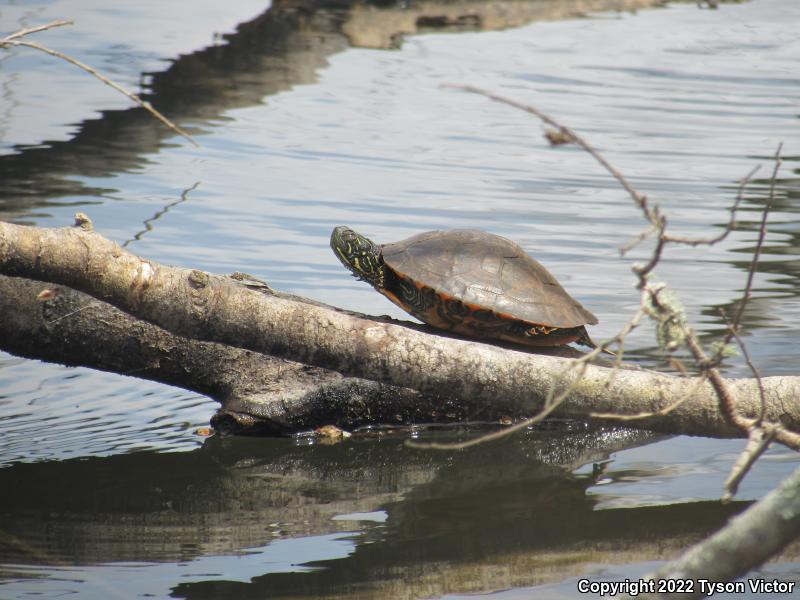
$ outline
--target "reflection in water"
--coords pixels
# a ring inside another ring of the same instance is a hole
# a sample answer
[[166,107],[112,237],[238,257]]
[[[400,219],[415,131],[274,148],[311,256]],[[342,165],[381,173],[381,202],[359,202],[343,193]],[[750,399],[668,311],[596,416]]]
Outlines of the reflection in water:
[[[463,29],[462,23],[470,23],[469,29],[499,29],[539,19],[562,18],[577,11],[573,6],[543,6],[537,2],[497,1],[487,3],[468,0],[443,4],[418,1],[414,7],[380,7],[357,4],[345,9],[340,1],[277,1],[260,16],[239,26],[235,34],[224,35],[225,43],[179,57],[163,72],[147,73],[149,91],[139,95],[175,123],[200,137],[206,127],[213,127],[225,111],[259,104],[263,98],[298,85],[316,81],[318,71],[327,66],[327,57],[352,45],[374,47],[396,47],[403,35],[421,30]],[[101,118],[84,121],[69,141],[14,147],[14,154],[0,156],[0,215],[18,220],[36,206],[48,206],[47,199],[71,196],[104,196],[118,190],[88,186],[74,176],[100,178],[133,171],[148,163],[146,156],[164,149],[173,135],[141,108],[103,111]],[[589,0],[579,10],[627,9],[651,5],[655,0]]]
[[[203,133],[199,126],[209,126],[226,109],[257,104],[263,97],[289,88],[293,85],[313,81],[317,70],[325,65],[325,56],[347,48],[346,38],[336,32],[336,24],[323,19],[315,24],[313,17],[294,7],[283,8],[278,4],[253,20],[240,26],[236,34],[227,37],[227,44],[211,47],[179,58],[164,72],[150,74],[150,91],[140,95],[177,124],[197,135]],[[93,188],[73,178],[77,176],[99,178],[135,170],[146,163],[146,155],[159,151],[173,135],[141,108],[123,110],[104,111],[101,118],[84,121],[70,140],[27,147],[16,147],[16,154],[0,156],[0,179],[4,181],[0,196],[0,206],[8,217],[42,205],[43,199],[77,195],[84,196],[100,196],[116,190]]]
[[138,241],[149,231],[153,231],[153,223],[161,218],[169,212],[174,207],[186,201],[190,192],[197,188],[200,182],[197,182],[183,191],[178,199],[167,204],[162,208],[161,208],[151,217],[143,222],[144,228],[136,233],[135,235],[121,244],[123,248],[134,242]]
[[[291,441],[210,438],[201,450],[172,454],[142,453],[89,459],[14,465],[0,471],[0,529],[3,533],[0,564],[40,566],[4,568],[22,578],[10,590],[34,589],[26,577],[45,577],[42,589],[87,590],[58,580],[67,574],[89,580],[97,562],[105,566],[104,585],[121,584],[136,573],[163,588],[151,591],[160,596],[171,586],[174,596],[187,598],[366,597],[417,597],[473,589],[475,569],[484,572],[484,588],[529,585],[562,579],[583,569],[587,564],[665,558],[720,524],[745,505],[738,502],[721,510],[718,502],[697,502],[665,506],[594,510],[595,501],[585,493],[596,477],[572,474],[582,463],[601,462],[615,449],[646,441],[652,437],[628,430],[601,430],[593,432],[541,431],[458,452],[446,453],[411,450],[393,437],[326,445],[307,445]],[[171,569],[152,563],[173,563]]]

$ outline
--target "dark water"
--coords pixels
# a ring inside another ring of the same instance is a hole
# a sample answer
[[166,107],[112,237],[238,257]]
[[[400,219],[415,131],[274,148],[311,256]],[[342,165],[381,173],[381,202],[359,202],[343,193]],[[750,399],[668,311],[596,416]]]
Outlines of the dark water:
[[[617,249],[644,228],[628,198],[591,159],[573,147],[548,148],[540,124],[525,114],[440,84],[465,82],[530,102],[583,133],[667,213],[677,233],[703,237],[721,230],[741,176],[762,164],[744,198],[738,231],[712,249],[671,248],[657,274],[680,293],[691,321],[708,341],[725,329],[719,310],[734,311],[746,277],[776,146],[785,142],[769,233],[745,319],[748,349],[764,375],[796,375],[800,357],[799,201],[800,7],[792,0],[757,0],[710,11],[686,3],[641,12],[542,22],[497,31],[439,32],[407,37],[398,49],[392,23],[425,5],[374,10],[305,11],[250,2],[182,5],[139,3],[124,8],[89,2],[0,2],[3,32],[71,16],[77,26],[37,34],[37,40],[79,57],[136,90],[197,136],[199,150],[162,128],[123,98],[86,75],[31,50],[16,49],[0,56],[0,218],[45,226],[65,226],[77,210],[89,213],[99,231],[154,260],[219,272],[248,271],[281,288],[355,310],[403,317],[399,310],[347,275],[326,245],[331,226],[346,223],[384,242],[436,227],[480,227],[515,239],[551,269],[570,292],[601,317],[595,338],[613,335],[638,304],[629,268],[647,249],[620,259]],[[323,598],[455,598],[500,590],[501,598],[574,597],[578,578],[617,579],[639,575],[713,529],[751,500],[761,496],[798,465],[794,453],[774,448],[754,469],[733,506],[720,506],[721,485],[743,443],[695,438],[650,439],[628,431],[533,432],[490,446],[447,455],[408,449],[400,439],[378,439],[328,446],[297,440],[203,440],[192,432],[207,421],[217,405],[193,393],[130,378],[0,356],[0,598],[36,597]],[[631,338],[632,357],[647,366],[664,367],[648,327]],[[800,580],[796,550],[764,571],[781,579]],[[726,367],[731,376],[749,375],[738,357]]]

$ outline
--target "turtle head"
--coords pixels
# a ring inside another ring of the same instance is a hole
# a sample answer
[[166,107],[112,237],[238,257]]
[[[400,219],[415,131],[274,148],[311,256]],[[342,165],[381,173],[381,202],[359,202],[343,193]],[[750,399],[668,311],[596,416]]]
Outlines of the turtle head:
[[378,289],[382,289],[384,285],[385,272],[380,247],[369,239],[344,226],[339,226],[333,229],[330,240],[330,246],[341,262],[359,279],[369,283]]

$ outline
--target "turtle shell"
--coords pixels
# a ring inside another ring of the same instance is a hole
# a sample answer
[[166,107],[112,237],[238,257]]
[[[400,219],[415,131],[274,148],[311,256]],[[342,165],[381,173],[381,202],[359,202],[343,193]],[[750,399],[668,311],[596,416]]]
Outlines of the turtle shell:
[[[491,315],[490,321],[506,320],[519,321],[544,328],[539,332],[549,337],[548,328],[561,329],[581,328],[585,325],[598,323],[597,318],[567,293],[548,270],[511,240],[479,230],[427,231],[396,243],[382,245],[381,250],[383,262],[398,279],[398,284],[406,289],[403,294],[388,289],[390,299],[427,322],[440,326],[427,317],[434,312],[425,307],[433,304],[444,324],[463,321],[467,315],[444,314],[449,310],[470,312],[473,321],[482,319],[481,315]],[[416,304],[410,301],[408,287],[413,287],[419,295],[428,294],[429,298]]]

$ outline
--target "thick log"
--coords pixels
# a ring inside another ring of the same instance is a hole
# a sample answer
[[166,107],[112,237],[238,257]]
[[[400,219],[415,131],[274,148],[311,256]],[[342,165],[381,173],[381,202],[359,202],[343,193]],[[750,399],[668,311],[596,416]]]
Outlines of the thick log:
[[[455,406],[437,397],[426,396],[414,391],[357,378],[344,377],[336,372],[221,344],[187,339],[136,318],[104,302],[70,288],[27,279],[0,275],[0,348],[16,355],[74,366],[82,366],[123,374],[189,389],[210,397],[223,405],[213,419],[216,426],[241,433],[278,434],[294,433],[329,424],[345,429],[377,424],[435,423],[442,421],[470,420],[471,415],[463,412],[469,403]],[[504,411],[503,403],[498,403],[478,416],[485,420],[498,420],[501,416],[520,417]]]
[[[638,420],[636,425],[666,432],[716,436],[739,436],[720,412],[712,386],[688,377],[675,377],[647,371],[612,369],[591,364],[581,376],[570,359],[538,355],[427,333],[418,328],[358,316],[270,291],[257,291],[227,277],[162,265],[133,255],[97,233],[82,228],[44,229],[0,223],[0,273],[49,281],[73,287],[116,306],[130,314],[183,337],[226,344],[332,370],[348,375],[413,389],[435,397],[469,399],[491,405],[501,398],[518,413],[534,413],[542,408],[550,392],[571,386],[569,397],[554,415],[583,418],[593,412],[629,414],[659,410],[684,397],[688,398],[667,415]],[[763,379],[766,399],[766,417],[800,430],[800,377],[772,377]],[[729,380],[742,414],[755,417],[761,409],[756,380],[750,379]]]

